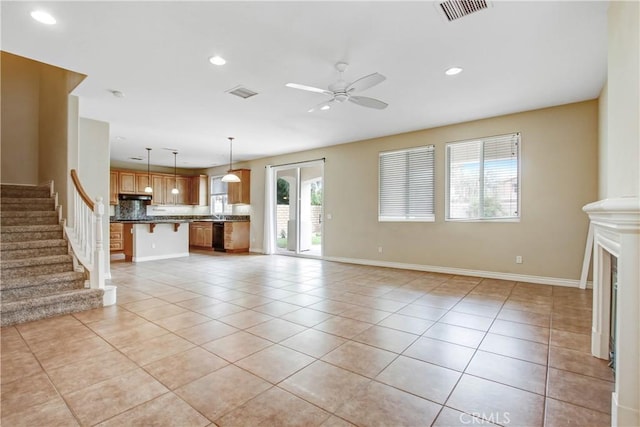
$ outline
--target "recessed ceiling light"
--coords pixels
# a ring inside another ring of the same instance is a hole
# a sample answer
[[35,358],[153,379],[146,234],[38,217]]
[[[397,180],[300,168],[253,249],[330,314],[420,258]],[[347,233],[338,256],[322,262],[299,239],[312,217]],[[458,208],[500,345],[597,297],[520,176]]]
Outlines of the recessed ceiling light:
[[111,92],[114,97],[122,98],[126,96],[125,95],[123,92],[116,90],[109,90],[109,92]]
[[126,138],[122,136],[116,136],[115,139],[117,141],[124,141]]
[[452,67],[448,69],[445,72],[446,75],[451,76],[456,75],[463,71],[463,69],[459,67]]
[[220,66],[226,64],[226,60],[225,59],[221,57],[216,55],[209,58],[209,62],[213,64],[214,65]]
[[331,108],[329,105],[325,105],[321,107],[320,110],[327,110]]
[[49,13],[42,10],[35,10],[31,12],[31,17],[37,21],[44,24],[49,25],[53,25],[57,22],[55,18],[50,14]]

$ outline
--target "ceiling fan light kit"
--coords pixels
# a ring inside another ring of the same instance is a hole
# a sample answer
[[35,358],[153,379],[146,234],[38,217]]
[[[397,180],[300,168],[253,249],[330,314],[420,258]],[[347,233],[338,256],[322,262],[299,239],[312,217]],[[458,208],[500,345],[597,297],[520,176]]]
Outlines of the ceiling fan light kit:
[[319,110],[325,111],[331,108],[331,104],[336,103],[341,103],[347,100],[357,105],[369,108],[378,109],[385,109],[389,104],[374,98],[353,95],[354,93],[363,91],[372,87],[384,81],[386,77],[378,73],[371,74],[349,83],[344,80],[342,74],[347,69],[348,64],[344,62],[339,62],[334,66],[340,74],[339,80],[328,86],[328,90],[295,83],[287,83],[286,86],[295,89],[324,94],[331,96],[331,99],[315,106],[307,111],[312,112]]

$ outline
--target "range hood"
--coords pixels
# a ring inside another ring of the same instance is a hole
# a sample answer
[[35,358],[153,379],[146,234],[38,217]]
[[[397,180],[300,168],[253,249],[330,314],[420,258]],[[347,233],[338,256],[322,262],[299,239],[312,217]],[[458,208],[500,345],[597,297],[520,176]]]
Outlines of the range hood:
[[118,198],[120,199],[118,200],[133,200],[150,201],[152,200],[152,196],[147,194],[119,194]]

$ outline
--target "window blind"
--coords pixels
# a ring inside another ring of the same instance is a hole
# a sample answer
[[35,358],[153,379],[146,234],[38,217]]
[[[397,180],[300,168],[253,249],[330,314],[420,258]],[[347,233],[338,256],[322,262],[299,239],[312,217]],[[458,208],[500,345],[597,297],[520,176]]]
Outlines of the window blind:
[[434,221],[434,145],[401,150],[379,153],[379,221]]
[[447,219],[457,220],[507,219],[519,218],[520,184],[519,156],[520,148],[520,133],[509,134],[447,144],[446,154],[447,158]]

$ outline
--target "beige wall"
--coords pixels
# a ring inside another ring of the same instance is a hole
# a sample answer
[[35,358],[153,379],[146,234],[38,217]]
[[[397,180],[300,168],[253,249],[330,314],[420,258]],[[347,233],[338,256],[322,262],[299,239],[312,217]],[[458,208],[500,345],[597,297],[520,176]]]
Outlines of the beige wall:
[[2,171],[2,183],[40,184],[54,180],[59,202],[63,208],[63,218],[67,208],[68,152],[68,94],[86,77],[80,74],[11,54],[6,52],[2,52]]
[[603,147],[601,151],[607,152],[602,183],[606,186],[606,198],[630,196],[640,197],[640,97],[640,3],[633,1],[612,1],[609,6],[608,17],[608,79],[605,102],[607,107],[606,126],[606,140],[602,141]]
[[39,185],[38,166],[39,136],[39,95],[40,89],[39,66],[34,66],[34,62],[21,57],[1,52],[1,138],[1,167],[1,182],[6,183]]
[[[264,165],[325,158],[325,212],[334,218],[325,221],[325,256],[332,258],[347,258],[386,263],[397,263],[534,276],[574,280],[579,279],[586,238],[588,222],[580,208],[597,198],[598,101],[584,102],[374,139],[233,165],[251,168],[251,216],[252,248],[257,251],[262,250],[264,191]],[[522,135],[522,217],[520,223],[460,223],[444,221],[445,146],[447,142],[520,131]],[[436,223],[377,223],[378,152],[382,151],[434,143],[436,147]],[[207,171],[211,174],[220,173],[225,168],[217,168]],[[515,264],[516,254],[523,257],[523,264]],[[378,246],[383,246],[383,254],[378,253]]]

